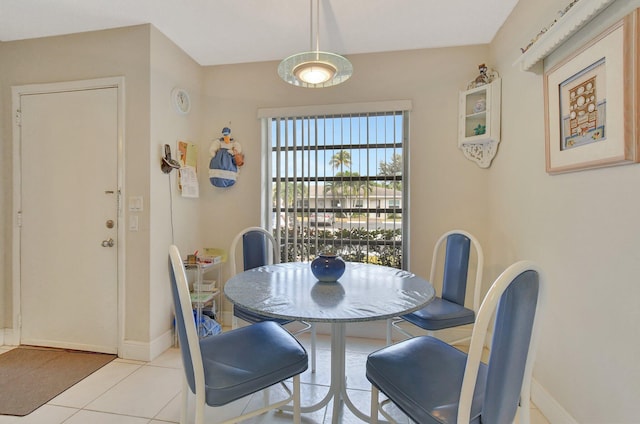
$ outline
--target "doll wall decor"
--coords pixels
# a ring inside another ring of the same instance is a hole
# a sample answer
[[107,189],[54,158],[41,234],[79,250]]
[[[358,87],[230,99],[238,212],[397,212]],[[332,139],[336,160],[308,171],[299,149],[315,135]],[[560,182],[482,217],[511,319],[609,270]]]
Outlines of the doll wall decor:
[[235,184],[239,169],[244,163],[244,156],[241,145],[231,137],[231,129],[225,126],[222,131],[222,137],[213,141],[209,150],[212,157],[210,161],[209,170],[209,176],[211,184],[217,187],[229,187]]

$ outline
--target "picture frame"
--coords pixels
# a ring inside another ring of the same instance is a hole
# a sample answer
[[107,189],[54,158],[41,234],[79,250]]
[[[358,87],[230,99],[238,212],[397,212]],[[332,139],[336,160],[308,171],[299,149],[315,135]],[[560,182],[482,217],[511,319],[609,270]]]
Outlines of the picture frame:
[[638,101],[640,97],[636,92],[640,86],[638,76],[638,68],[640,64],[638,40],[638,20],[640,16],[640,9],[636,9],[601,33],[588,43],[544,73],[545,135],[546,172],[554,174],[640,162],[638,124]]

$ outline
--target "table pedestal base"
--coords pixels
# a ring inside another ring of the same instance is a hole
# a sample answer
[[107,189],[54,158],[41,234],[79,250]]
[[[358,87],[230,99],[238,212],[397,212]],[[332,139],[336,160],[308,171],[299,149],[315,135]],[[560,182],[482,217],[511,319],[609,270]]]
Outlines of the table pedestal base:
[[[323,399],[316,404],[308,406],[301,406],[301,413],[313,412],[322,409],[333,399],[333,406],[332,423],[339,423],[340,409],[343,402],[356,416],[366,422],[370,422],[370,417],[357,409],[348,396],[346,388],[346,374],[345,370],[346,354],[346,323],[332,323],[331,346],[331,377],[329,391]],[[285,410],[293,410],[288,405]]]

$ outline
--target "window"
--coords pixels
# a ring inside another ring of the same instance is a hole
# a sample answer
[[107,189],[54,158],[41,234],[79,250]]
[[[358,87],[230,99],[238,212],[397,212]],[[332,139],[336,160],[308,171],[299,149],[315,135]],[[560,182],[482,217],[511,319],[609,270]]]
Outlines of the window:
[[408,225],[403,219],[403,211],[408,203],[406,170],[405,166],[408,110],[386,112],[280,117],[268,117],[263,120],[269,161],[265,175],[267,180],[264,203],[271,206],[267,217],[285,217],[270,223],[276,238],[282,247],[282,261],[309,261],[325,250],[332,250],[348,261],[377,263],[398,268],[406,267],[403,240]]

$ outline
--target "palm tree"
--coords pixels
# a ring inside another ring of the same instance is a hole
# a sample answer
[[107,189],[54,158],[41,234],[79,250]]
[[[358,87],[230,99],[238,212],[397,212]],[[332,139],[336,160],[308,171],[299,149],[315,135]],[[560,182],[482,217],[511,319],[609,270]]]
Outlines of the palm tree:
[[368,194],[372,191],[373,191],[374,186],[372,182],[368,180],[358,180],[360,181],[355,181],[350,184],[354,187],[354,191],[356,194],[356,198],[360,198],[359,197],[361,191],[364,198],[366,198]]
[[338,197],[342,195],[346,196],[350,194],[350,182],[344,181],[352,175],[348,170],[344,172],[338,172],[334,175],[337,179],[333,181],[328,181],[325,183],[324,192],[327,193],[332,193],[334,197]]
[[325,186],[325,193],[332,193],[334,198],[342,196],[349,198],[353,198],[358,199],[362,197],[366,198],[373,189],[373,184],[367,180],[359,180],[360,173],[345,171],[336,173],[335,177],[340,178],[336,180],[327,182]]
[[356,172],[345,171],[336,173],[335,176],[338,179],[333,182],[327,182],[325,186],[325,192],[328,193],[330,192],[334,194],[343,195],[349,197],[359,197],[361,190],[364,195],[369,193],[373,187],[372,182],[359,179],[360,175]]
[[342,170],[345,168],[350,168],[351,164],[351,156],[349,152],[345,150],[341,150],[334,154],[328,163],[336,170],[338,169]]
[[400,181],[402,177],[403,166],[402,161],[402,156],[398,154],[393,154],[390,162],[381,161],[379,165],[379,175],[384,176],[392,176],[398,178],[398,180],[390,182],[385,185],[390,188],[394,188],[397,190],[402,190],[402,182]]
[[[282,181],[277,184],[273,186],[273,196],[274,202],[277,202],[281,205],[289,207],[294,205],[294,197],[298,199],[302,198],[306,195],[308,191],[307,187],[303,183],[297,182],[286,182]],[[279,200],[277,195],[278,189],[279,187]]]

